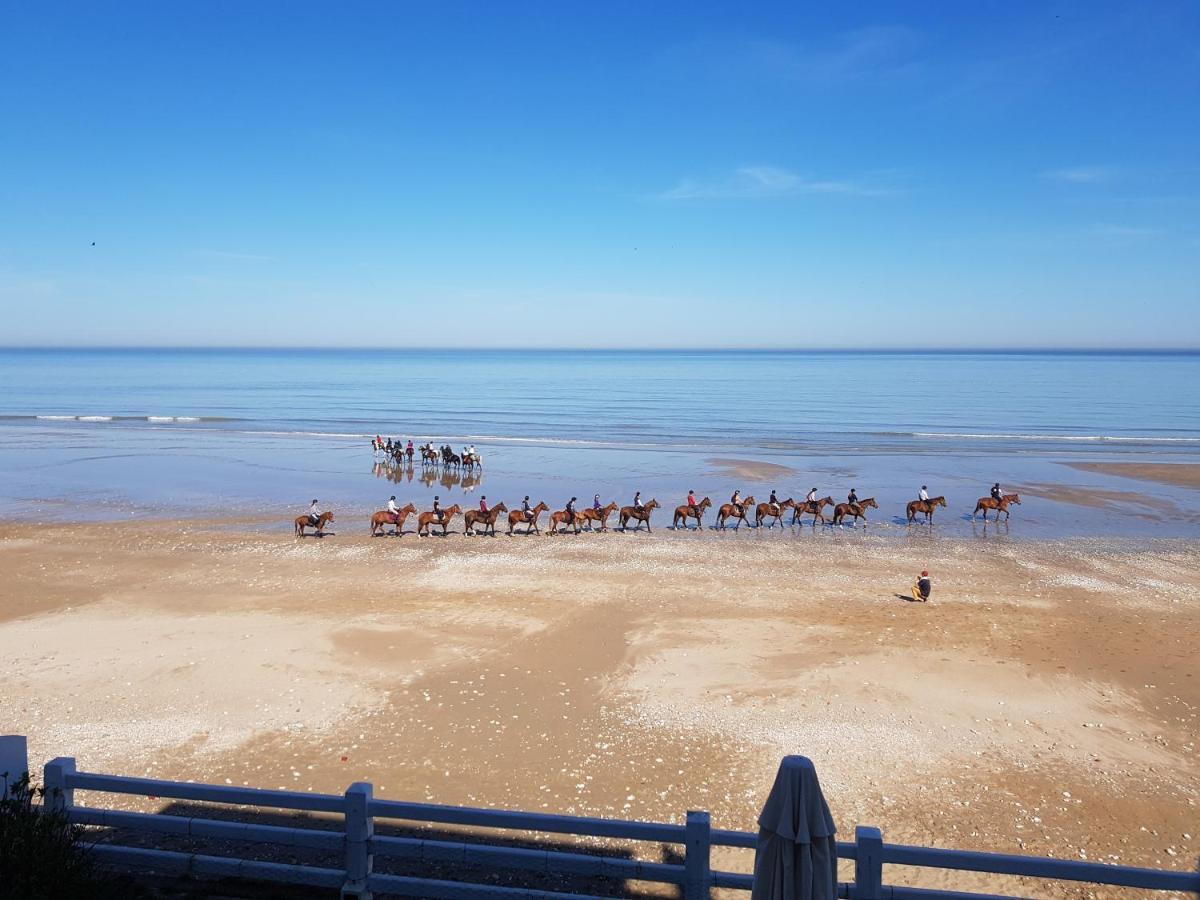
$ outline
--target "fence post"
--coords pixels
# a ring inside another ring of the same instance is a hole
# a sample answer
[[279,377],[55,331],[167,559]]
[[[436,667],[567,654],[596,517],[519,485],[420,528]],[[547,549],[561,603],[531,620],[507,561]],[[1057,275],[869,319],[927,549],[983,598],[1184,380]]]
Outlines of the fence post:
[[855,871],[855,881],[851,896],[855,900],[880,900],[883,896],[882,884],[883,850],[882,834],[878,828],[867,826],[857,826],[855,833],[856,854]]
[[373,856],[370,849],[374,831],[373,820],[367,809],[374,793],[371,783],[355,782],[345,791],[345,861],[346,879],[341,890],[341,900],[372,900],[372,894],[366,881],[373,870]]
[[11,786],[29,774],[27,743],[26,737],[18,735],[2,735],[0,739],[0,795],[5,794]]
[[55,811],[62,811],[67,810],[74,805],[74,790],[67,785],[67,777],[76,772],[76,762],[74,758],[60,757],[47,762],[44,767],[43,776],[43,785],[46,792],[42,804]]
[[710,895],[711,873],[711,828],[710,813],[703,811],[688,811],[685,825],[684,900],[708,900]]

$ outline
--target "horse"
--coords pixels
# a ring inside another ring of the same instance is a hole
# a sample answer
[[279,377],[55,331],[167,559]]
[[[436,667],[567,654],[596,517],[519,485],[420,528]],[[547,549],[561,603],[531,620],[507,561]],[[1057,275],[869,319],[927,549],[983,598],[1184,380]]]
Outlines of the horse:
[[850,514],[852,518],[852,525],[856,523],[858,518],[862,518],[866,522],[865,509],[870,508],[878,509],[878,505],[874,498],[866,498],[856,503],[842,503],[835,505],[832,521],[833,525],[842,525],[845,515]]
[[766,527],[773,527],[778,524],[782,527],[781,517],[785,509],[790,508],[795,508],[796,504],[794,500],[790,498],[777,504],[763,503],[756,504],[756,527],[763,527],[764,520],[772,517],[775,521]]
[[1021,505],[1019,495],[1015,493],[1004,495],[998,500],[991,497],[980,498],[975,509],[972,514],[972,520],[982,509],[984,522],[986,521],[987,510],[996,510],[996,519],[1002,510],[1008,519],[1010,515],[1010,504]]
[[483,527],[483,533],[495,536],[495,525],[500,513],[508,511],[506,505],[502,502],[491,508],[485,513],[480,510],[467,510],[464,514],[464,535],[470,535],[474,533],[473,529],[481,523]]
[[414,450],[411,445],[406,448],[405,453],[409,465],[411,466],[413,460],[414,454]]
[[423,466],[430,465],[437,466],[439,462],[439,456],[437,452],[432,449],[431,445],[427,444],[420,448]]
[[443,529],[442,535],[446,537],[448,524],[453,517],[461,511],[460,505],[455,504],[441,511],[441,518],[439,519],[437,514],[432,511],[423,512],[419,514],[417,532],[419,536],[428,536],[429,527],[431,523],[440,525]]
[[931,522],[934,510],[939,506],[946,507],[947,504],[944,496],[938,496],[926,501],[920,500],[910,501],[906,506],[907,522],[911,523],[915,520],[917,513],[924,513],[927,522]]
[[416,512],[415,506],[410,502],[395,514],[387,510],[383,510],[373,513],[370,520],[372,536],[385,533],[383,529],[385,525],[390,524],[394,526],[393,535],[402,535],[404,522],[408,515]]
[[324,529],[326,525],[334,520],[334,515],[330,510],[320,514],[314,526],[308,514],[299,516],[294,520],[295,534],[299,536],[305,536],[305,527],[314,527],[317,536],[324,536]]
[[640,524],[646,523],[648,534],[651,530],[650,525],[650,516],[653,509],[661,507],[656,499],[652,499],[639,508],[631,506],[621,507],[619,517],[619,526],[622,531],[626,530],[627,522],[632,519],[636,520],[635,531],[640,529]]
[[573,521],[569,523],[570,515],[565,509],[551,513],[549,534],[559,534],[559,524],[569,524],[573,525],[575,534],[580,534],[580,526],[583,519],[581,512],[577,510],[574,514]]
[[591,523],[600,522],[600,531],[607,531],[607,518],[617,509],[617,505],[614,501],[609,504],[599,509],[591,508],[584,508],[577,513],[577,517],[581,520],[587,523],[589,531],[594,530]]
[[508,529],[507,534],[511,535],[514,534],[514,528],[517,524],[526,523],[527,527],[525,534],[536,533],[541,533],[537,525],[538,518],[542,512],[546,512],[549,508],[544,502],[540,502],[529,510],[533,519],[527,519],[523,510],[515,510],[508,513]]
[[791,524],[795,525],[800,520],[804,514],[813,514],[813,524],[814,529],[818,520],[824,525],[825,519],[822,509],[827,505],[835,505],[832,497],[828,496],[815,501],[804,501],[796,503],[793,510],[793,516]]
[[746,509],[754,505],[756,499],[752,496],[748,496],[738,504],[730,503],[723,504],[718,510],[716,526],[721,529],[726,529],[726,521],[730,518],[735,518],[740,520],[735,529],[744,523],[748,524],[745,513]]
[[705,510],[712,506],[710,498],[706,497],[695,505],[682,505],[677,507],[674,514],[672,527],[678,529],[681,525],[686,528],[690,527],[687,523],[690,518],[695,518],[699,529],[702,525],[702,517]]

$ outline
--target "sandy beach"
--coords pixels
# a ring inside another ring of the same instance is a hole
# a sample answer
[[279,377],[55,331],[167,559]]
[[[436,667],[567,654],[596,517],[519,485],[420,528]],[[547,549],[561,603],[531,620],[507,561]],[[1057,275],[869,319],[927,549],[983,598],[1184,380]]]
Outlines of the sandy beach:
[[[782,533],[622,535],[513,539],[368,538],[352,523],[324,541],[262,531],[262,522],[141,521],[115,524],[10,526],[0,543],[0,680],[3,730],[29,734],[32,762],[73,754],[83,769],[316,791],[341,791],[351,780],[371,780],[382,797],[677,821],[688,807],[710,809],[717,827],[751,829],[781,755],[800,752],[814,758],[841,833],[873,823],[892,841],[1190,868],[1198,855],[1200,688],[1193,661],[1199,633],[1200,544],[1184,541],[975,542],[936,538],[919,529],[903,540],[861,532],[786,538]],[[924,872],[907,880],[935,886],[980,886],[1041,896],[1096,896],[1084,890]],[[934,600],[925,606],[902,599],[915,572],[927,565],[935,578]],[[746,872],[750,854],[732,851],[718,862]]]

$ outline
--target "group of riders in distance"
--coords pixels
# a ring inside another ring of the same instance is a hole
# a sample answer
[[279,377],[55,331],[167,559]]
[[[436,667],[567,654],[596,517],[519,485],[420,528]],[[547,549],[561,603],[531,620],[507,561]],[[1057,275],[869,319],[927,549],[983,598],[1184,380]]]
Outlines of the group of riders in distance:
[[390,437],[385,439],[378,435],[371,442],[373,452],[384,454],[396,464],[404,462],[412,466],[415,454],[420,454],[422,466],[427,466],[469,469],[482,468],[482,459],[473,444],[463,446],[460,453],[456,453],[449,444],[443,445],[435,450],[432,445],[432,441],[415,448],[412,440],[394,440]]
[[[661,505],[655,498],[644,502],[639,491],[630,505],[619,507],[614,501],[604,506],[596,493],[590,507],[577,507],[577,497],[572,497],[562,510],[551,512],[545,502],[531,504],[529,495],[525,496],[519,509],[510,510],[503,502],[491,506],[483,495],[477,508],[464,511],[459,504],[443,507],[435,495],[432,509],[419,512],[411,502],[400,508],[393,494],[386,509],[375,512],[370,518],[371,535],[383,535],[387,525],[393,526],[392,534],[401,535],[407,517],[417,513],[417,535],[426,536],[436,527],[444,537],[453,517],[462,513],[464,524],[463,535],[484,534],[495,536],[498,517],[505,515],[508,535],[542,533],[538,523],[542,513],[549,513],[549,535],[568,529],[579,535],[582,529],[608,531],[608,518],[617,513],[619,530],[626,532],[631,521],[636,532],[644,525],[649,533],[651,513]],[[791,526],[802,522],[805,515],[812,516],[812,525],[827,523],[825,508],[831,506],[831,524],[841,526],[849,519],[851,525],[867,521],[866,510],[879,507],[874,498],[860,498],[852,487],[844,503],[837,503],[829,496],[820,498],[814,486],[803,500],[779,499],[773,489],[766,502],[757,502],[753,496],[742,497],[739,490],[717,509],[715,527],[724,530],[730,523],[736,529],[753,519],[754,527],[784,527],[783,515],[791,509]],[[689,491],[686,503],[675,507],[672,529],[701,529],[704,512],[714,505],[708,496],[698,501],[694,491]],[[987,497],[979,498],[971,519],[982,511],[985,522],[989,510],[1009,518],[1011,505],[1021,505],[1018,493],[1004,494],[997,482]],[[923,484],[917,499],[906,504],[906,522],[913,523],[920,514],[931,524],[936,507],[946,507],[945,496],[931,497]],[[317,535],[323,535],[325,526],[333,520],[333,512],[321,510],[319,502],[314,499],[308,512],[295,519],[295,534],[304,535],[306,527],[315,529]]]

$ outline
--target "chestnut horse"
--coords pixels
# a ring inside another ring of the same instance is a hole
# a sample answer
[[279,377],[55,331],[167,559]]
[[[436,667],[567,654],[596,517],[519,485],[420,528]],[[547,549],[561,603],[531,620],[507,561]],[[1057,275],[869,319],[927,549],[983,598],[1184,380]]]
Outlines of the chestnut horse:
[[573,522],[567,523],[570,517],[567,511],[565,510],[552,512],[549,517],[550,525],[549,534],[559,534],[559,525],[572,524],[575,534],[579,534],[581,524],[583,520],[582,513],[578,510],[575,512]]
[[745,513],[746,509],[753,506],[755,502],[753,495],[745,497],[740,504],[727,503],[722,505],[718,510],[716,528],[725,529],[727,519],[735,518],[740,520],[735,529],[744,523],[748,524]]
[[996,510],[996,519],[998,519],[999,512],[1003,511],[1008,519],[1010,515],[1010,504],[1021,505],[1019,495],[1015,493],[1003,495],[999,501],[989,497],[980,498],[972,515],[972,520],[982,509],[984,521],[987,521],[987,510]]
[[793,508],[797,505],[794,500],[790,498],[774,505],[767,503],[758,503],[756,509],[756,527],[763,527],[764,520],[768,518],[773,518],[774,522],[766,527],[774,527],[775,523],[782,527],[781,517],[784,509]]
[[376,511],[371,518],[371,536],[384,533],[384,526],[391,523],[394,527],[393,535],[402,535],[404,522],[408,515],[416,512],[415,506],[410,502],[395,514],[387,510]]
[[525,534],[540,533],[537,523],[539,517],[541,513],[546,511],[550,508],[543,502],[539,502],[537,505],[531,508],[532,520],[527,520],[523,510],[514,510],[508,514],[508,529],[507,534],[511,535],[514,534],[514,528],[517,524],[526,523],[527,527]]
[[461,508],[456,504],[442,510],[440,520],[434,511],[421,512],[418,517],[418,523],[417,532],[419,536],[428,536],[430,523],[441,526],[443,530],[442,536],[446,536],[448,524],[454,515],[460,514]]
[[852,525],[857,523],[857,519],[862,518],[866,522],[865,509],[870,508],[878,509],[878,505],[874,498],[865,498],[855,504],[847,503],[840,503],[835,506],[832,519],[832,524],[841,526],[847,513],[852,516]]
[[818,520],[824,525],[825,519],[822,509],[827,505],[835,505],[832,497],[828,496],[816,501],[800,501],[795,504],[791,524],[795,525],[806,513],[814,516],[812,524],[814,528]]
[[915,500],[908,503],[906,508],[907,522],[911,523],[915,520],[917,513],[924,513],[927,522],[931,522],[934,510],[939,506],[946,507],[947,505],[944,496],[938,496],[930,499],[929,501]]
[[315,527],[307,514],[299,516],[294,520],[295,534],[299,536],[305,536],[305,527],[314,527],[317,536],[324,536],[324,529],[326,525],[334,520],[334,514],[329,511],[320,514]]
[[681,527],[689,528],[688,522],[689,518],[695,518],[697,523],[696,527],[700,528],[702,524],[701,520],[705,510],[712,506],[710,498],[706,497],[694,506],[685,504],[677,507],[674,514],[672,527],[677,529]]
[[504,503],[500,502],[485,513],[476,509],[467,510],[464,514],[464,535],[470,535],[476,533],[472,530],[481,525],[483,533],[495,536],[495,526],[500,513],[509,511]]
[[640,508],[629,506],[621,507],[619,517],[619,528],[623,531],[627,530],[627,524],[629,520],[636,520],[635,531],[640,529],[642,523],[646,524],[648,533],[650,530],[650,517],[653,509],[661,507],[656,499],[651,499]]
[[591,508],[585,508],[579,511],[577,515],[579,519],[587,523],[589,531],[593,530],[592,522],[600,522],[600,531],[607,531],[607,519],[617,508],[617,504],[611,501],[608,505],[599,509]]
[[422,459],[422,465],[432,465],[437,466],[439,462],[440,458],[437,452],[432,449],[431,445],[428,444],[421,447],[420,451]]

